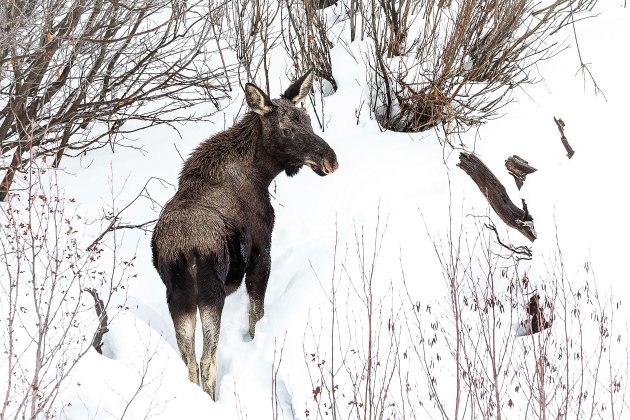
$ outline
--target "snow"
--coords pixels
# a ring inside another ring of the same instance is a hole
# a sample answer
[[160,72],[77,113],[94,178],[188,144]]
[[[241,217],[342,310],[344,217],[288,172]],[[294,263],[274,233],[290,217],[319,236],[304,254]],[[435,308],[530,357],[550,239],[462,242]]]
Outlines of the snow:
[[[365,333],[361,279],[367,274],[360,264],[372,265],[374,249],[380,249],[375,264],[373,295],[385,314],[383,328],[407,298],[435,308],[434,318],[449,322],[442,312],[448,309],[449,293],[433,243],[444,244],[451,225],[456,238],[459,229],[474,229],[478,221],[470,215],[491,215],[504,239],[508,231],[490,209],[474,183],[456,165],[459,155],[442,145],[435,131],[412,134],[381,132],[366,104],[358,110],[367,93],[364,65],[339,44],[331,53],[338,90],[325,99],[326,127],[321,136],[336,150],[340,170],[322,179],[307,168],[291,179],[281,174],[271,187],[276,217],[272,251],[272,269],[263,318],[252,341],[247,334],[247,295],[243,287],[225,301],[218,350],[218,391],[216,403],[187,379],[187,370],[180,359],[165,299],[165,289],[151,263],[148,232],[120,231],[107,237],[102,265],[106,268],[116,257],[137,255],[125,292],[115,293],[102,355],[91,348],[79,362],[59,397],[59,418],[77,419],[144,418],[272,419],[274,387],[279,418],[306,418],[307,411],[314,417],[318,402],[312,395],[319,374],[308,358],[320,344],[320,357],[330,357],[331,326],[329,304],[332,286],[338,291],[338,317],[351,328]],[[526,270],[532,283],[542,286],[548,280],[554,253],[560,247],[567,276],[577,290],[585,280],[596,280],[600,293],[624,299],[630,279],[626,265],[630,227],[626,222],[627,198],[623,188],[628,178],[626,164],[630,143],[625,125],[630,87],[625,82],[630,59],[625,53],[630,35],[630,11],[612,2],[602,3],[600,16],[578,23],[579,49],[605,95],[593,93],[593,83],[578,72],[579,64],[573,38],[566,39],[571,48],[538,67],[545,81],[514,93],[514,102],[505,108],[505,115],[464,135],[464,139],[507,187],[514,203],[525,197],[539,236],[533,245],[534,259]],[[240,108],[242,95],[213,117],[213,123],[182,126],[181,137],[163,128],[143,132],[135,144],[146,152],[124,149],[95,151],[84,158],[64,161],[65,167],[54,175],[66,196],[77,200],[77,212],[87,221],[99,220],[104,208],[120,208],[136,196],[150,177],[160,177],[175,186],[182,159],[203,139],[231,124]],[[520,193],[503,167],[505,159],[516,153],[539,170],[528,177]],[[156,218],[160,209],[143,197],[123,213],[124,220],[136,224]],[[174,187],[152,180],[147,186],[154,201],[163,205],[174,193]],[[553,116],[560,117],[566,122],[565,132],[576,153],[567,160]],[[277,76],[270,78],[273,92],[281,92],[285,63],[274,56],[271,67]],[[455,367],[444,362],[437,366],[447,396]],[[363,335],[352,337],[341,330],[338,343],[340,349],[361,345]],[[84,226],[85,247],[104,229],[103,223]],[[429,402],[409,419],[439,416],[436,406]],[[366,45],[356,42],[347,46],[359,58]],[[516,245],[528,243],[513,230],[508,237]],[[392,342],[390,334],[381,335],[384,355]],[[628,314],[624,304],[616,322],[626,324]],[[450,353],[441,336],[439,346],[430,351]],[[506,293],[509,285],[497,282],[498,293]],[[197,355],[201,354],[201,332],[198,324]],[[365,261],[358,257],[357,248],[364,249]]]

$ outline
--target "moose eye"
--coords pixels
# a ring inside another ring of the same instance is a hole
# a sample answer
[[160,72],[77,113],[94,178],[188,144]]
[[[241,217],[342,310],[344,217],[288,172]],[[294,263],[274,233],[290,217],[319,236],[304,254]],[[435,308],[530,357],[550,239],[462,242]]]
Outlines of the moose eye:
[[283,130],[283,135],[287,137],[291,135],[291,130],[287,128],[286,128],[284,129]]

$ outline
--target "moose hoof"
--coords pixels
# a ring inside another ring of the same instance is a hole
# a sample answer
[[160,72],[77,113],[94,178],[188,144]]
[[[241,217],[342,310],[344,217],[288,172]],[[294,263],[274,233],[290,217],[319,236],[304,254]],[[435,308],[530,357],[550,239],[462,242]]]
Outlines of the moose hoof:
[[255,335],[255,331],[256,321],[250,314],[249,321],[249,336],[253,339]]
[[201,363],[201,377],[202,387],[203,391],[207,393],[213,400],[216,400],[215,396],[216,386],[216,372],[216,360],[214,355],[208,359],[202,358]]
[[212,399],[212,400],[216,401],[216,378],[211,375],[207,375],[209,376],[205,378],[202,378],[201,384],[203,391],[207,393]]
[[264,313],[256,314],[251,314],[250,312],[249,321],[249,336],[253,339],[255,335],[255,331],[257,322],[263,317]]
[[203,391],[207,393],[212,399],[214,401],[216,401],[215,395],[216,383],[210,384],[204,382],[202,387]]
[[188,366],[188,376],[190,381],[198,385],[200,384],[199,379],[199,368],[197,364],[198,363],[194,363]]

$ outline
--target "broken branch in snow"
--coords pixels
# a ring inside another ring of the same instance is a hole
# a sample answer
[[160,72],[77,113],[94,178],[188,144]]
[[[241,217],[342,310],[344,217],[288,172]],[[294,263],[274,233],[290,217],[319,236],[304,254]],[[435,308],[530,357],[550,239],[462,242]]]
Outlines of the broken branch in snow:
[[495,225],[491,221],[484,224],[486,228],[494,232],[497,243],[502,247],[506,249],[511,252],[510,258],[514,258],[518,261],[523,260],[531,260],[533,255],[531,247],[525,246],[515,246],[511,244],[505,243],[500,239],[498,231]]
[[573,156],[575,152],[574,151],[568,142],[568,141],[564,133],[564,128],[565,124],[561,118],[557,119],[554,115],[554,120],[560,132],[561,136],[561,140],[566,151],[567,151],[567,155],[569,159]]
[[109,331],[107,327],[108,321],[108,317],[105,308],[103,300],[99,297],[98,292],[92,288],[88,288],[84,290],[89,293],[93,297],[95,304],[95,309],[97,316],[99,320],[99,326],[93,338],[92,345],[99,354],[102,354],[103,337],[105,333]]
[[524,182],[527,175],[537,171],[537,169],[529,165],[527,161],[523,159],[516,155],[514,155],[505,160],[505,165],[508,171],[514,178],[518,189],[520,190]]
[[517,230],[533,242],[536,238],[536,233],[533,224],[533,218],[530,214],[524,202],[524,210],[517,207],[510,199],[505,188],[498,179],[482,161],[474,154],[462,152],[460,155],[460,161],[457,165],[469,175],[477,185],[497,215],[509,226]]

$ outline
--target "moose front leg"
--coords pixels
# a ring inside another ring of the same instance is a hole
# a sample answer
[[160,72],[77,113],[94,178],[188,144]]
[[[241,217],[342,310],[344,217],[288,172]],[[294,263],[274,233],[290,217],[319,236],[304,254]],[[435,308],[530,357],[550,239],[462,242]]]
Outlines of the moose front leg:
[[255,328],[256,324],[264,315],[264,299],[270,272],[271,258],[268,250],[265,250],[252,261],[247,271],[245,282],[247,291],[249,296],[249,333],[252,339],[255,337]]

